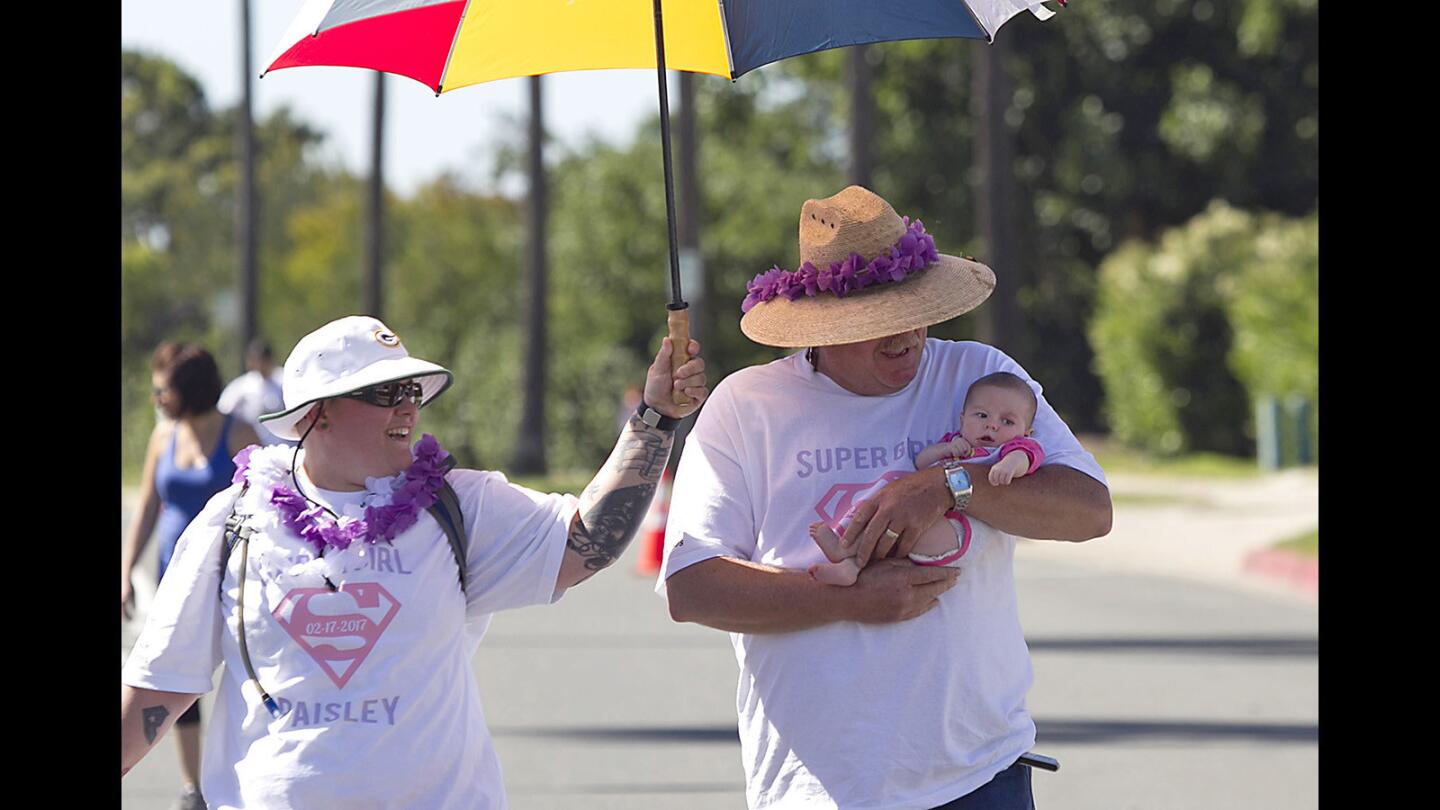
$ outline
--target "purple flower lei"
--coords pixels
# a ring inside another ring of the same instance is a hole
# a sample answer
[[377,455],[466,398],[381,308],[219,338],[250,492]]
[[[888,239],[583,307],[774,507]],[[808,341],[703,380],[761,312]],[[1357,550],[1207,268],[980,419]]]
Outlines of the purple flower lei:
[[922,222],[917,219],[913,223],[905,216],[906,231],[894,245],[867,263],[859,254],[852,252],[847,259],[820,270],[807,261],[794,271],[782,270],[777,266],[754,277],[747,285],[747,295],[742,304],[742,312],[747,312],[757,304],[783,295],[788,301],[803,296],[815,297],[822,290],[842,298],[855,291],[874,285],[900,282],[910,274],[933,265],[939,258],[933,238],[925,232]]
[[[282,524],[322,553],[327,545],[343,551],[357,540],[372,545],[383,540],[388,543],[415,523],[420,510],[427,508],[436,501],[438,491],[443,485],[445,472],[452,466],[449,455],[432,435],[425,433],[412,450],[414,460],[393,492],[390,505],[366,507],[364,520],[342,517],[338,520],[328,516],[323,508],[311,504],[295,490],[279,484],[272,489],[269,499],[279,510]],[[251,447],[241,451],[235,458],[237,470],[233,480],[238,482],[247,473]]]

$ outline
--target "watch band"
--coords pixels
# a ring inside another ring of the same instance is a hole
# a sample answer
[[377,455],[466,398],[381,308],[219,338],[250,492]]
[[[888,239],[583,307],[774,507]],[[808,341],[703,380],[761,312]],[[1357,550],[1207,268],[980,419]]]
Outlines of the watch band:
[[646,424],[654,428],[667,431],[673,431],[681,420],[665,416],[649,406],[642,400],[636,411],[636,417]]
[[953,510],[958,511],[964,511],[967,506],[973,491],[973,485],[963,463],[956,458],[946,462],[943,467],[946,484],[951,493],[953,501]]

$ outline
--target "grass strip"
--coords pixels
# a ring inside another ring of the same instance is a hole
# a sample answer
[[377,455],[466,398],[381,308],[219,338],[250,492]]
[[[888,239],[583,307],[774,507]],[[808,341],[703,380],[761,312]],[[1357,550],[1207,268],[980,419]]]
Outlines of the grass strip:
[[1286,550],[1317,557],[1319,552],[1318,541],[1318,528],[1316,528],[1287,539],[1275,544],[1272,548]]

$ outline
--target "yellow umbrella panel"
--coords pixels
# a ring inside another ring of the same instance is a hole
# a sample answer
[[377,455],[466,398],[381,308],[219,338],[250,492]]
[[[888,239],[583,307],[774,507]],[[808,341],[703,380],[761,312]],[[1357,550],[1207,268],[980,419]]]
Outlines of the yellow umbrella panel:
[[[579,70],[657,67],[652,0],[535,0],[519,3],[509,0],[472,0],[456,35],[454,50],[441,83],[444,91],[503,78]],[[666,68],[731,77],[726,41],[716,0],[667,0],[664,4],[664,36]]]
[[[343,0],[310,0],[300,11],[268,63],[265,71],[309,65],[353,66],[385,71],[418,80],[438,93],[493,80],[568,71],[620,68],[657,68],[654,0]],[[666,67],[732,78],[726,35],[717,0],[663,0]]]

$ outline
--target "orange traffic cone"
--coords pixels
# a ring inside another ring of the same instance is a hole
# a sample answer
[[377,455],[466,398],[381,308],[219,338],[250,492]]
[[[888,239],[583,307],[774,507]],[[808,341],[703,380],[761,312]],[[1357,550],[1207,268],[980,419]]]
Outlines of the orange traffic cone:
[[652,576],[658,573],[662,565],[664,546],[664,538],[667,519],[670,490],[671,472],[667,469],[663,473],[655,494],[641,528],[640,545],[640,552],[637,557],[636,572],[641,575]]

